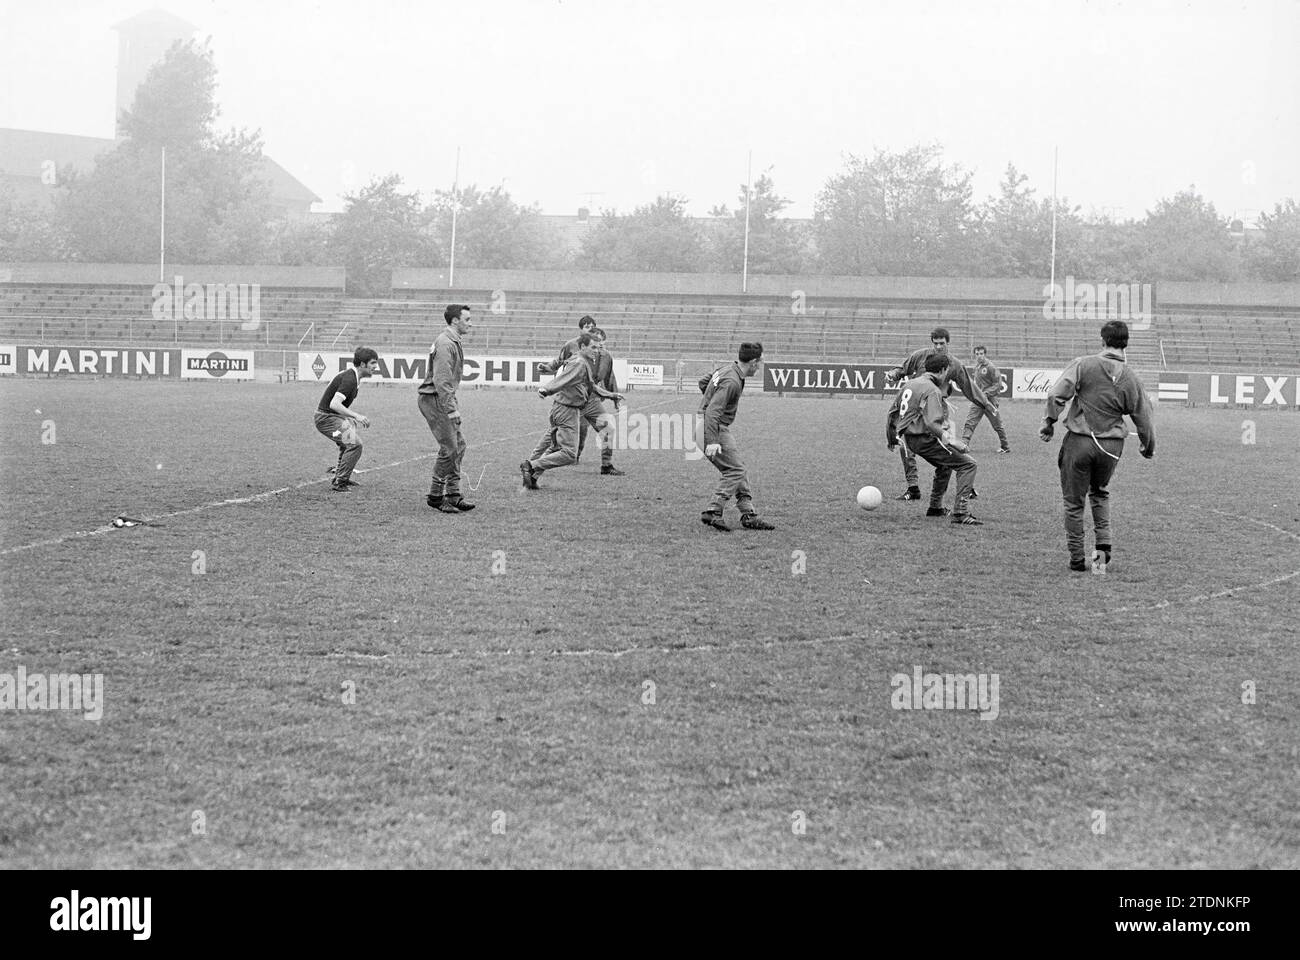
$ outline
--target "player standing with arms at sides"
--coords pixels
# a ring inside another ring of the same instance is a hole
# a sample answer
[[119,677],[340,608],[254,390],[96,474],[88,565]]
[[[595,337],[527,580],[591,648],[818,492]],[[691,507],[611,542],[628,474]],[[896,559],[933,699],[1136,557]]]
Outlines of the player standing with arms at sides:
[[1100,329],[1104,348],[1100,354],[1073,359],[1049,390],[1040,438],[1049,443],[1064,407],[1072,398],[1074,402],[1065,420],[1066,432],[1057,458],[1064,504],[1064,523],[1071,571],[1086,571],[1083,514],[1085,497],[1090,498],[1095,534],[1094,570],[1104,572],[1110,561],[1114,541],[1111,530],[1108,485],[1121,456],[1127,431],[1122,417],[1129,416],[1137,428],[1142,456],[1148,460],[1154,457],[1155,435],[1150,403],[1137,376],[1124,362],[1130,332],[1123,321],[1109,321]]
[[519,463],[524,489],[538,490],[537,479],[544,471],[573,464],[577,459],[579,428],[582,412],[591,393],[619,402],[625,399],[619,394],[610,392],[594,382],[592,373],[595,351],[592,335],[583,332],[578,338],[578,353],[567,360],[558,376],[539,388],[538,395],[543,398],[554,396],[550,419],[550,428],[528,459]]
[[700,410],[704,420],[703,435],[705,455],[722,474],[721,482],[700,518],[704,524],[722,532],[730,532],[731,528],[724,522],[723,513],[727,501],[734,496],[741,515],[741,525],[747,529],[760,530],[774,530],[774,526],[760,518],[754,508],[745,466],[740,459],[740,452],[728,428],[734,422],[745,379],[757,373],[763,350],[761,343],[744,341],[739,347],[738,360],[715,371],[700,381],[703,397]]
[[350,408],[359,391],[360,380],[379,372],[378,352],[368,347],[359,347],[355,350],[352,364],[333,378],[321,398],[314,416],[316,430],[338,445],[339,457],[331,487],[334,492],[346,492],[358,484],[350,478],[361,456],[363,449],[356,432],[357,425],[368,429],[370,422],[367,416]]
[[448,514],[456,514],[474,509],[477,505],[464,499],[460,493],[461,466],[466,448],[457,393],[462,378],[463,356],[462,338],[472,327],[472,311],[468,305],[450,304],[444,311],[445,330],[439,334],[430,349],[427,378],[418,386],[418,407],[439,445],[438,455],[434,465],[430,489],[426,499],[428,506]]
[[[950,338],[949,331],[939,326],[930,333],[931,348],[923,348],[910,354],[901,366],[886,372],[886,385],[921,376],[925,370],[925,360],[932,355],[942,355],[947,361],[944,382],[939,384],[943,397],[951,393],[950,384],[955,384],[972,404],[989,411],[988,402],[981,391],[972,383],[962,363],[948,353]],[[915,456],[909,454],[907,444],[901,444],[900,451],[907,488],[897,499],[907,501],[921,499]],[[892,420],[898,412],[899,399],[896,395],[887,416],[887,421]],[[886,435],[892,435],[888,426]]]
[[[969,512],[968,505],[973,490],[977,463],[969,454],[966,444],[955,439],[944,439],[952,430],[943,396],[948,359],[944,354],[936,353],[926,359],[922,376],[904,381],[899,396],[899,411],[896,439],[915,456],[920,456],[936,468],[926,517],[948,516],[949,511],[942,506],[952,471],[957,473],[957,491],[950,521],[955,524],[973,526],[983,524]],[[888,445],[892,453],[894,444]]]
[[1000,416],[997,397],[1003,386],[999,369],[988,359],[986,348],[981,345],[974,348],[975,368],[974,380],[976,385],[984,395],[991,412],[975,404],[971,405],[963,430],[962,441],[968,444],[980,422],[986,415],[1000,442],[999,454],[1010,453],[1010,448]]

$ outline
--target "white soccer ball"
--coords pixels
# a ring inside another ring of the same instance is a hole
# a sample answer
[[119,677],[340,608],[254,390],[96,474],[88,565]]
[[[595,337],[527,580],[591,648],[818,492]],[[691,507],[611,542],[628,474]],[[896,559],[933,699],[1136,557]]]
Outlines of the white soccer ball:
[[857,492],[857,502],[862,509],[870,511],[879,507],[882,502],[883,498],[880,490],[873,486],[865,486]]

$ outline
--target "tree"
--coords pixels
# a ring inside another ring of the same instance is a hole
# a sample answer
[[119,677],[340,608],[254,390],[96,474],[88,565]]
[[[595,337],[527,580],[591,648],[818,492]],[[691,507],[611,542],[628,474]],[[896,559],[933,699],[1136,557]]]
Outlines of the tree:
[[[777,194],[770,173],[766,170],[753,184],[749,201],[749,272],[757,274],[796,274],[803,271],[805,258],[805,241],[795,225],[778,216],[791,202]],[[724,273],[741,273],[744,265],[746,185],[741,184],[739,195],[740,207],[733,213],[724,205],[710,209],[710,216],[725,220],[709,240],[712,268]]]
[[421,204],[418,193],[405,193],[400,190],[402,179],[397,173],[375,179],[356,193],[345,196],[345,211],[334,222],[329,248],[333,256],[345,265],[347,293],[354,296],[382,296],[391,292],[391,270],[401,266],[424,266],[437,262],[438,250],[430,231],[432,211]]
[[268,253],[269,262],[289,266],[320,265],[331,265],[337,262],[331,247],[333,230],[330,224],[312,220],[282,220],[273,226]]
[[656,198],[652,203],[638,207],[629,215],[621,216],[614,210],[602,211],[602,219],[583,239],[578,263],[588,269],[614,271],[698,272],[706,266],[704,238],[701,229],[685,214],[686,199],[667,194]]
[[830,178],[817,197],[814,209],[814,228],[823,271],[851,275],[941,276],[968,273],[974,252],[971,174],[956,166],[944,167],[940,147],[917,145],[899,154],[878,150],[870,160],[849,155],[844,171]]
[[1058,279],[1065,275],[1073,275],[1078,281],[1128,283],[1152,278],[1146,272],[1146,251],[1141,224],[1133,220],[1117,221],[1107,215],[1093,212],[1073,225],[1074,238],[1063,244],[1058,231]]
[[18,200],[11,187],[0,181],[0,261],[33,262],[62,260],[68,257],[68,241],[54,210],[36,202],[23,203]]
[[1247,247],[1247,256],[1253,275],[1262,280],[1278,282],[1292,282],[1300,280],[1300,207],[1294,199],[1289,198],[1276,204],[1272,215],[1262,213],[1258,223],[1262,236]]
[[509,193],[499,185],[482,192],[473,184],[454,193],[450,191],[437,191],[432,206],[432,221],[438,249],[439,263],[449,263],[453,203],[460,204],[456,219],[456,263],[465,267],[507,269],[545,269],[561,266],[566,258],[556,230],[543,220],[539,206],[524,207],[514,202]]
[[1156,280],[1204,280],[1229,281],[1237,279],[1241,272],[1240,256],[1229,233],[1227,218],[1219,216],[1211,203],[1207,203],[1193,188],[1178,193],[1171,199],[1162,199],[1141,224],[1140,232],[1144,250],[1142,268],[1145,278]]
[[[987,202],[979,212],[979,252],[977,270],[978,276],[1016,278],[1037,278],[1051,276],[1052,201],[1037,202],[1034,198],[1034,190],[1026,186],[1029,177],[1018,172],[1013,163],[1008,163],[999,187],[999,195]],[[1063,220],[1058,203],[1058,221]]]
[[215,102],[215,70],[210,49],[179,40],[151,70],[138,90],[131,109],[121,116],[125,139],[98,160],[92,173],[71,177],[62,207],[63,221],[78,253],[86,260],[142,262],[154,260],[158,252],[160,189],[163,179],[162,151],[166,150],[166,226],[168,259],[179,262],[256,262],[265,255],[271,219],[269,185],[261,171],[262,154],[259,134],[236,131],[217,135],[212,126],[218,111]]

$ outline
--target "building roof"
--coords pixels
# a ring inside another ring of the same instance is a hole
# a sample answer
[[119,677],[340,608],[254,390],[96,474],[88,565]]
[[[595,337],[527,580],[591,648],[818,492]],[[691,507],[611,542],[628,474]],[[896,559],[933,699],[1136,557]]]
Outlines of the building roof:
[[316,195],[306,186],[270,157],[263,155],[262,173],[270,183],[272,197],[276,199],[307,203],[321,202],[321,198]]
[[98,156],[113,149],[118,141],[111,139],[6,128],[0,128],[0,174],[13,177],[41,177],[46,162],[53,160],[57,166],[71,165],[79,172],[88,172],[93,169]]
[[[87,173],[93,170],[97,157],[115,148],[118,140],[6,128],[0,128],[0,175],[11,177],[41,177],[46,161],[53,160],[58,168],[69,164],[79,172]],[[269,156],[262,156],[262,176],[269,182],[273,201],[308,204],[322,200]]]

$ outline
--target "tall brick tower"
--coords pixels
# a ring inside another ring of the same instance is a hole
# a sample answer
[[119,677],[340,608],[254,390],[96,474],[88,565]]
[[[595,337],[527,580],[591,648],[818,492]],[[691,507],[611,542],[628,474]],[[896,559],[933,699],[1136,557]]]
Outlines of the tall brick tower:
[[197,28],[180,18],[158,8],[154,8],[119,22],[112,27],[119,32],[119,56],[118,63],[115,131],[117,136],[122,136],[120,121],[122,112],[131,108],[138,88],[153,65],[162,60],[166,52],[175,41],[189,39]]

